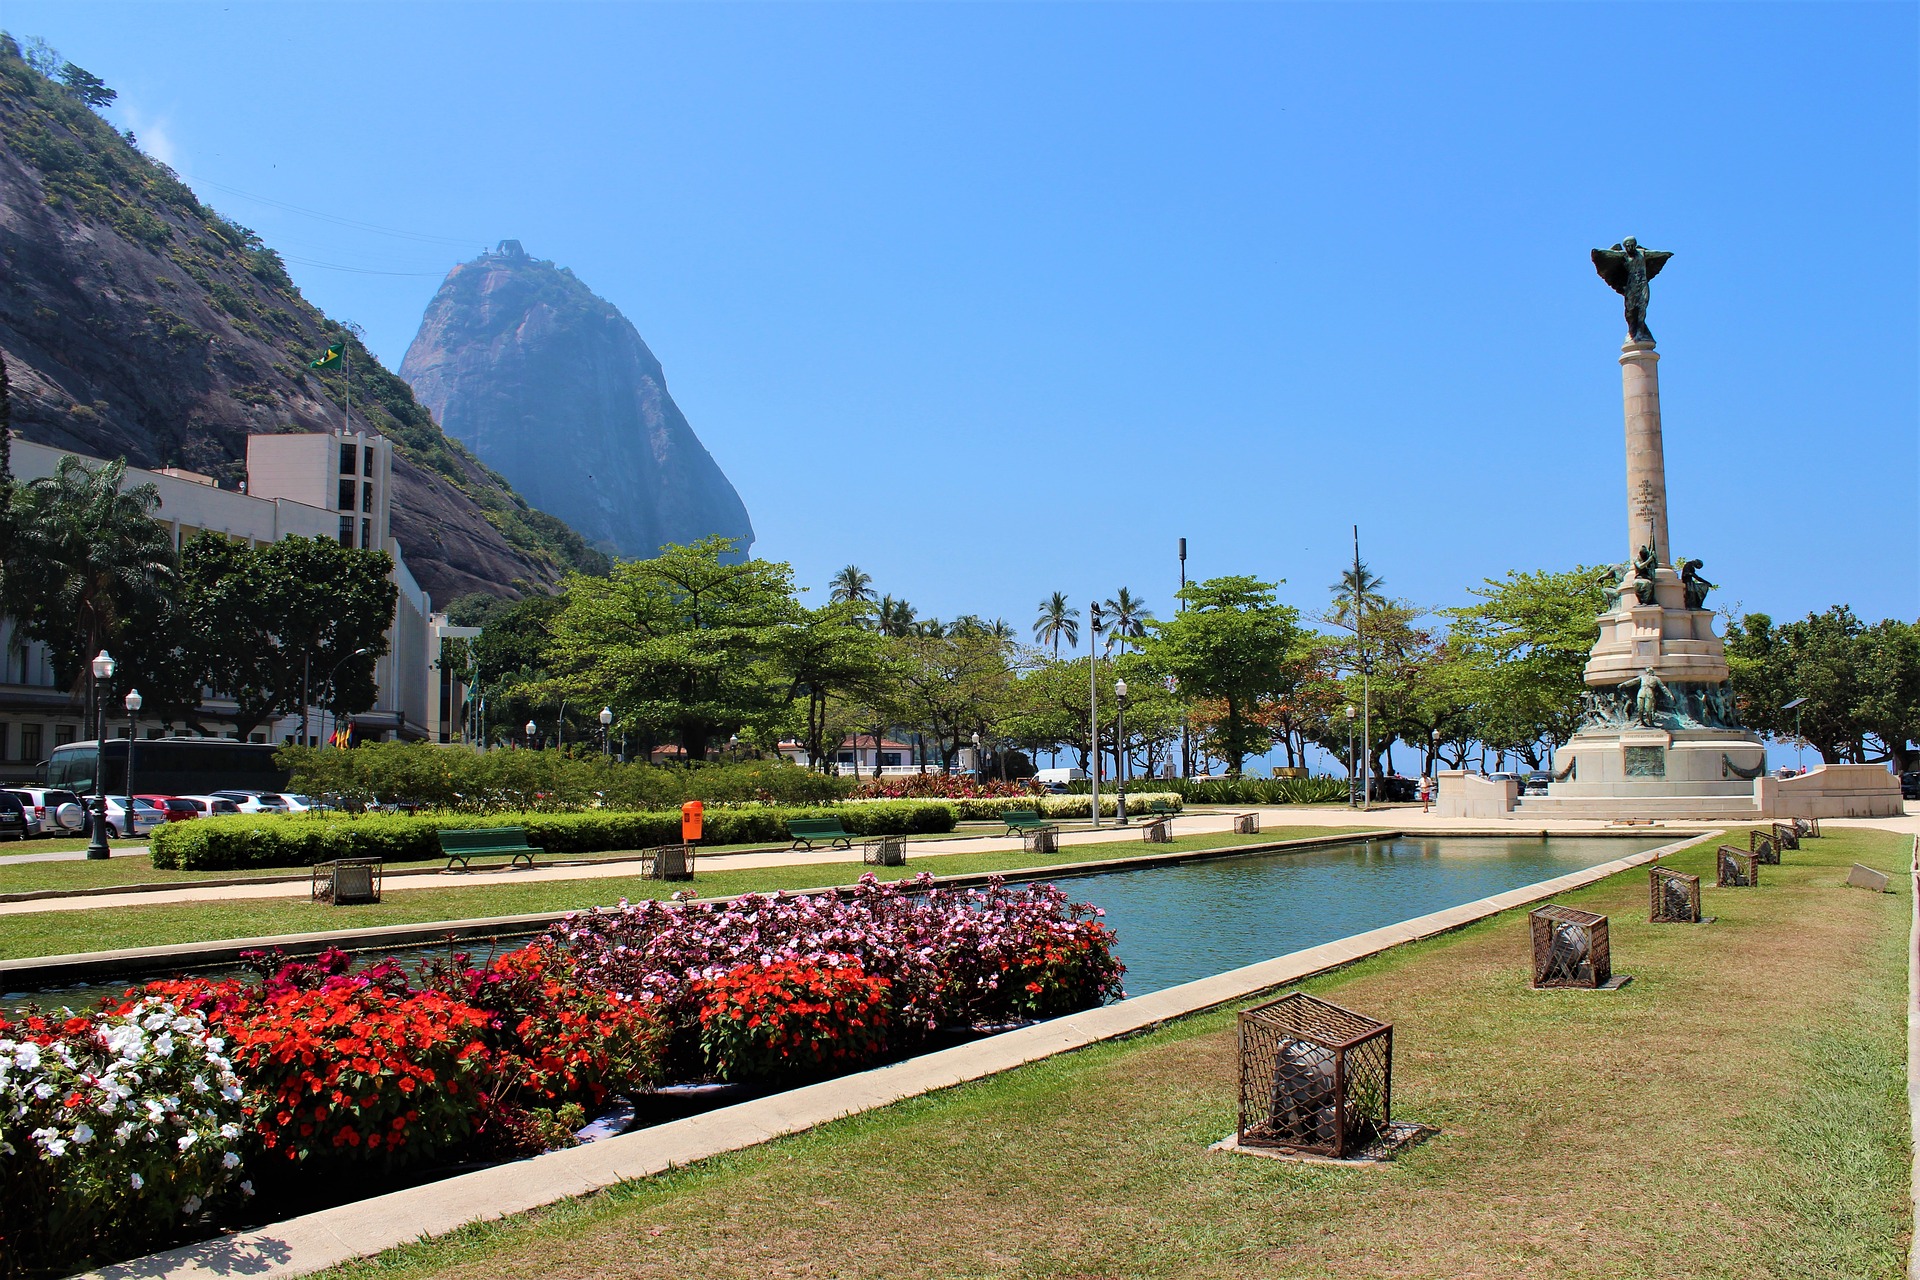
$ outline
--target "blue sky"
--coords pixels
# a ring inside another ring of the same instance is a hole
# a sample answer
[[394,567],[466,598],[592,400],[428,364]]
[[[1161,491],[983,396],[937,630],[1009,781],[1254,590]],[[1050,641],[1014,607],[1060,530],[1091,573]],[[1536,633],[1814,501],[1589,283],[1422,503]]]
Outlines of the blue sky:
[[1625,558],[1618,299],[1595,277],[1586,252],[1630,234],[1677,255],[1655,288],[1674,546],[1723,586],[1717,601],[1788,616],[1846,601],[1868,618],[1920,613],[1917,30],[1914,5],[796,6],[113,4],[9,0],[3,22],[19,38],[39,34],[122,93],[111,113],[209,200],[283,251],[302,290],[396,365],[445,269],[504,237],[567,266],[629,316],[664,364],[673,395],[748,503],[765,554],[817,587],[848,561],[928,614],[1004,616],[1025,629],[1046,592],[1108,596],[1121,584],[1169,609],[1184,535],[1194,576],[1244,572],[1286,581],[1282,598],[1318,610],[1360,524],[1365,554],[1392,594],[1443,607],[1487,575]]

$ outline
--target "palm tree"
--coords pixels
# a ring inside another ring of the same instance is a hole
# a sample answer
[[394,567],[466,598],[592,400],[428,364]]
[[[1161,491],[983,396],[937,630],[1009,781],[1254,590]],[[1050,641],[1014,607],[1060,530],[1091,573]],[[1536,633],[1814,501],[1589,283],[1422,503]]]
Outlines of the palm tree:
[[122,459],[91,466],[83,459],[69,455],[61,459],[53,475],[34,480],[17,494],[18,523],[13,557],[6,576],[6,611],[21,620],[25,637],[48,642],[58,669],[71,676],[73,693],[80,693],[91,674],[87,660],[118,638],[129,616],[166,592],[174,577],[175,554],[169,532],[151,516],[161,502],[156,485],[149,483],[122,490],[127,463]]
[[871,588],[872,578],[851,563],[834,575],[830,582],[830,601],[834,603],[851,603],[863,605],[874,600],[874,593]]
[[1330,615],[1331,621],[1349,626],[1358,600],[1367,612],[1375,612],[1385,608],[1388,602],[1380,590],[1384,584],[1382,579],[1369,571],[1363,560],[1356,567],[1343,570],[1340,581],[1329,588],[1334,600]]
[[1144,636],[1144,622],[1152,616],[1144,600],[1132,596],[1129,590],[1123,586],[1115,597],[1109,599],[1103,604],[1111,619],[1111,635],[1114,640],[1124,644]]
[[916,626],[916,611],[910,603],[903,599],[897,600],[890,595],[881,596],[878,606],[878,628],[883,634],[896,637],[912,634]]
[[1064,637],[1070,647],[1077,646],[1081,610],[1069,606],[1068,597],[1057,591],[1039,605],[1040,612],[1031,631],[1037,643],[1052,643],[1055,660],[1059,659],[1060,640]]

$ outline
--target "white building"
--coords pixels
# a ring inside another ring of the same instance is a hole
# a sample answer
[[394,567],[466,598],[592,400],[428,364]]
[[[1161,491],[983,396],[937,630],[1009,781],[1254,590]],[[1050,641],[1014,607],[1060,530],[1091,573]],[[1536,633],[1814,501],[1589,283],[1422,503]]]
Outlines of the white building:
[[[377,700],[373,708],[351,718],[358,739],[447,739],[445,701],[453,698],[453,727],[458,730],[458,683],[442,683],[437,664],[441,634],[476,634],[471,628],[448,628],[407,568],[401,548],[390,536],[392,444],[380,436],[340,432],[252,436],[247,443],[247,483],[239,490],[221,488],[213,478],[175,468],[127,469],[127,484],[154,483],[162,501],[153,518],[168,528],[175,545],[211,533],[261,546],[293,535],[337,539],[342,545],[388,551],[398,594],[395,618],[387,633],[389,652],[376,662]],[[28,779],[54,746],[93,736],[78,702],[56,685],[43,645],[19,640],[11,618],[0,621],[0,780]],[[20,484],[51,475],[70,452],[13,438],[12,471]],[[253,741],[294,740],[300,728],[295,715],[251,734]],[[137,732],[147,738],[191,734],[183,725],[142,719]],[[216,726],[233,707],[210,695],[202,705],[202,721]],[[309,721],[308,739],[320,742],[333,728],[317,710]],[[125,736],[130,727],[122,720],[116,735]]]

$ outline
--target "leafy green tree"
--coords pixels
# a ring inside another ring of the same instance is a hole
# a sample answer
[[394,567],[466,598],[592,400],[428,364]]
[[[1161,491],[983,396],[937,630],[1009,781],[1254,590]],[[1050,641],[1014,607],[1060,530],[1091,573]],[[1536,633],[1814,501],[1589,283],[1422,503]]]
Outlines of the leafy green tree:
[[1914,768],[1917,754],[1909,744],[1920,740],[1920,625],[1889,619],[1872,625],[1859,638],[1861,675],[1856,703],[1860,724],[1869,740],[1869,750],[1863,753],[1864,760],[1889,760],[1899,772]]
[[161,501],[152,483],[126,488],[124,460],[93,464],[72,455],[61,458],[54,473],[14,490],[15,539],[5,574],[5,605],[24,638],[45,644],[58,681],[76,695],[87,693],[89,717],[93,711],[90,660],[101,649],[114,650],[127,634],[130,618],[157,613],[176,582],[174,552],[168,531],[151,517]]
[[1240,775],[1245,757],[1263,753],[1271,744],[1270,731],[1254,714],[1261,701],[1286,696],[1299,673],[1290,661],[1300,637],[1297,610],[1276,602],[1273,584],[1245,576],[1227,576],[1189,585],[1180,595],[1188,607],[1170,619],[1154,621],[1139,646],[1150,671],[1175,675],[1182,696],[1194,700],[1216,699],[1224,705],[1213,741],[1233,777]]
[[[1732,682],[1744,724],[1760,733],[1802,737],[1828,761],[1866,763],[1889,760],[1904,769],[1915,757],[1908,745],[1920,731],[1920,641],[1914,625],[1892,619],[1868,626],[1845,605],[1778,626],[1765,614],[1749,614],[1729,627],[1726,642]],[[1798,697],[1806,701],[1790,712],[1784,708]]]
[[1069,647],[1077,647],[1081,611],[1071,606],[1066,594],[1056,591],[1040,603],[1038,616],[1031,631],[1038,644],[1051,644],[1055,662],[1060,658],[1060,642],[1064,637]]
[[1145,636],[1145,623],[1151,618],[1151,612],[1144,601],[1132,595],[1128,588],[1122,586],[1115,595],[1104,602],[1104,607],[1111,620],[1110,633],[1115,641],[1124,645]]
[[[804,724],[799,737],[814,767],[824,772],[839,741],[832,702],[855,703],[875,696],[883,673],[882,638],[864,625],[864,610],[852,599],[801,612],[791,624],[777,629],[771,654],[774,667],[787,681],[786,701],[804,703]],[[871,714],[857,723],[871,724]]]
[[534,593],[516,601],[500,601],[478,613],[478,620],[467,625],[482,625],[482,633],[472,641],[473,668],[482,721],[479,732],[482,741],[514,741],[522,724],[537,712],[553,715],[559,697],[544,685],[550,675],[547,651],[552,642],[551,625],[566,603],[560,596]]
[[877,607],[877,625],[882,634],[897,637],[916,634],[922,625],[917,621],[915,608],[905,600],[897,600],[889,594],[881,597]]
[[[1550,748],[1566,741],[1578,728],[1585,686],[1583,672],[1598,631],[1597,619],[1605,603],[1597,569],[1583,566],[1567,571],[1513,571],[1472,591],[1479,604],[1445,611],[1452,624],[1449,640],[1459,665],[1452,668],[1440,701],[1448,710],[1470,709],[1471,736],[1498,750],[1519,752],[1537,767],[1542,761],[1542,744]],[[1450,717],[1434,715],[1434,728]]]
[[1386,607],[1388,602],[1380,590],[1384,584],[1382,579],[1370,571],[1363,560],[1357,566],[1343,571],[1339,582],[1328,588],[1332,599],[1330,618],[1340,625],[1351,626],[1356,609],[1356,601],[1369,614]]
[[1071,751],[1079,767],[1087,768],[1089,752],[1089,659],[1053,660],[1043,658],[1015,677],[999,720],[993,726],[994,735],[1031,753]]
[[925,634],[896,638],[888,649],[887,680],[889,720],[930,737],[943,766],[952,759],[952,750],[976,731],[988,737],[1009,707],[1015,682],[1007,644],[983,628],[967,628],[936,635]]
[[387,631],[393,622],[398,593],[391,557],[384,551],[348,548],[327,537],[292,537],[252,550],[246,572],[256,611],[273,643],[271,668],[278,712],[306,716],[308,707],[325,708],[338,718],[371,708],[377,699],[376,661],[388,651]]
[[787,686],[774,663],[779,631],[797,618],[790,566],[758,559],[730,562],[735,540],[714,536],[689,546],[669,546],[657,558],[620,562],[607,579],[572,574],[563,584],[564,605],[551,624],[552,641],[547,651],[557,687],[585,702],[603,701],[642,734],[672,733],[692,760],[704,760],[710,744],[768,718],[784,706]]
[[118,97],[117,92],[109,88],[99,77],[68,61],[60,68],[59,79],[77,98],[88,106],[97,110],[108,105]]

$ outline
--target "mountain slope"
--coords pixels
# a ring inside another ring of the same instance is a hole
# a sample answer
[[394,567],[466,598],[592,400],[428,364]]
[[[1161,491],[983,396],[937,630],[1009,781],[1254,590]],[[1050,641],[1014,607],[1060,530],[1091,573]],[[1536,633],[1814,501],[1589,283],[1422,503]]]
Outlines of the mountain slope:
[[306,364],[330,342],[345,341],[351,355],[353,425],[395,441],[393,530],[417,579],[442,602],[474,590],[513,596],[521,585],[549,584],[568,568],[602,569],[606,561],[560,521],[532,508],[501,479],[441,433],[408,389],[349,334],[302,298],[275,253],[250,232],[204,206],[169,170],[146,157],[60,85],[25,65],[13,40],[0,37],[0,341],[13,380],[14,426],[28,439],[146,466],[178,465],[233,482],[243,477],[247,434],[331,430],[342,427],[342,371],[311,372]]
[[735,538],[743,555],[755,536],[745,506],[668,393],[661,366],[628,319],[567,270],[528,256],[517,241],[505,241],[499,250],[454,268],[429,306],[399,371],[446,432],[504,475],[533,505],[562,519],[597,546],[630,557],[652,557],[664,543],[690,543],[715,534]]

